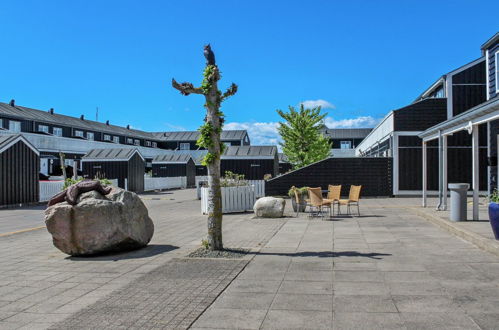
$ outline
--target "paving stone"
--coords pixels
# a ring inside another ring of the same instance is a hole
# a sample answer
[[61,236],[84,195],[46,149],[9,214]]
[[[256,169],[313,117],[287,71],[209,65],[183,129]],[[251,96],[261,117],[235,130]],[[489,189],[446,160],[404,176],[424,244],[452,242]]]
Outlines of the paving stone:
[[304,294],[333,294],[333,283],[326,281],[283,281],[279,289],[279,293]]
[[[454,329],[456,330],[463,329],[461,330],[470,329],[468,330],[477,329],[481,328],[474,322],[472,318],[465,314],[458,312],[451,312],[439,313],[426,312],[422,313],[400,313],[401,317],[404,321],[404,325],[408,330],[423,329],[432,329],[439,330]],[[497,329],[497,317],[495,320],[495,329]]]
[[270,306],[274,297],[274,294],[264,293],[256,293],[234,292],[225,292],[219,297],[214,304],[213,303],[214,308],[233,309],[268,309]]
[[273,302],[271,306],[271,310],[280,310],[321,311],[332,311],[333,305],[333,295],[315,294],[290,294],[278,293],[275,297]]
[[270,310],[264,320],[261,329],[332,329],[333,321],[332,312],[308,311]]
[[456,301],[449,297],[445,296],[416,296],[392,296],[393,299],[397,308],[401,312],[417,312],[421,313],[426,312],[450,312],[461,311],[460,304]]
[[405,329],[404,324],[398,313],[365,313],[355,312],[351,313],[343,312],[334,312],[334,329],[342,329],[340,330],[355,329],[385,330],[392,329]]
[[369,295],[344,295],[342,296],[334,296],[334,305],[333,310],[336,312],[372,312],[377,313],[388,312],[398,312],[397,308],[392,300],[391,296]]
[[223,329],[259,329],[267,313],[267,310],[241,309],[225,309],[211,308],[207,310],[207,312],[199,317],[192,329],[198,328]]
[[334,293],[336,296],[341,295],[383,295],[385,296],[390,294],[390,290],[388,286],[383,282],[345,282],[334,282]]

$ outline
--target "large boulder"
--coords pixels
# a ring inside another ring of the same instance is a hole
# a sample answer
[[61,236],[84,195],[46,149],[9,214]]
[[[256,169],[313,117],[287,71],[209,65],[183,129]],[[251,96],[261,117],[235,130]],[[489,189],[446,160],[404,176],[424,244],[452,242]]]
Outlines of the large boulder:
[[254,212],[257,217],[268,218],[279,218],[283,216],[286,202],[283,198],[267,197],[262,197],[257,200],[253,208]]
[[72,206],[66,202],[58,203],[47,208],[45,212],[45,222],[48,230],[52,235],[54,245],[63,252],[73,256],[90,255],[113,251],[122,251],[136,249],[147,245],[151,239],[154,232],[154,225],[142,200],[135,193],[114,187],[106,197],[96,191],[92,191],[81,194],[78,198],[76,205]]

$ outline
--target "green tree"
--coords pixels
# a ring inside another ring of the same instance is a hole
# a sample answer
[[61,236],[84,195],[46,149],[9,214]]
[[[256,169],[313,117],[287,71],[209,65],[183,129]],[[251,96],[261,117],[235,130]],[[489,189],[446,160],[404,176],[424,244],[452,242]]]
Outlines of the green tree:
[[222,102],[237,92],[238,87],[233,83],[223,94],[218,88],[218,82],[221,77],[219,69],[215,62],[215,56],[209,44],[204,47],[204,54],[207,60],[203,75],[203,80],[200,87],[194,87],[193,83],[187,82],[179,83],[172,78],[172,85],[175,89],[179,90],[182,95],[199,94],[205,96],[205,102],[204,106],[206,110],[205,123],[199,128],[200,134],[197,145],[207,149],[208,153],[203,160],[203,165],[207,166],[208,172],[208,219],[207,223],[208,227],[207,245],[210,250],[223,250],[222,231],[222,205],[220,181],[220,156],[225,146],[221,141],[220,137],[224,120],[224,115],[220,109]]
[[323,125],[323,120],[327,113],[321,114],[321,108],[318,107],[310,109],[306,108],[301,104],[299,111],[289,105],[289,112],[285,112],[281,110],[277,110],[278,113],[286,122],[279,122],[278,130],[283,142],[280,143],[283,152],[288,158],[294,170],[329,157],[330,154],[331,144],[327,138],[322,134],[320,130]]

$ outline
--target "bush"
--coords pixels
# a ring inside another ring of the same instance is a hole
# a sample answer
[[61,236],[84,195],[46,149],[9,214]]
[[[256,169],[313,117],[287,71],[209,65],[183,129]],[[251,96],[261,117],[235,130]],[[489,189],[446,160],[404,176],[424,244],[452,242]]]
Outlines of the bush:
[[288,196],[292,198],[296,197],[295,196],[295,191],[297,191],[299,196],[309,197],[308,196],[308,187],[304,187],[298,188],[294,186],[293,186],[289,189],[288,194]]
[[222,178],[220,183],[221,187],[231,187],[244,186],[248,186],[249,184],[247,180],[245,180],[245,176],[242,174],[237,174],[230,171],[226,171],[224,177]]

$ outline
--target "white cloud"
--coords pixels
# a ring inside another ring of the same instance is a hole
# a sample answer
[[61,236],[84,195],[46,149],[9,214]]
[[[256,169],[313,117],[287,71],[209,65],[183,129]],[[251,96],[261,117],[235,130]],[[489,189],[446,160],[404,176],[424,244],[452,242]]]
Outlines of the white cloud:
[[301,104],[306,108],[312,108],[319,107],[319,106],[323,109],[334,109],[335,107],[333,104],[325,100],[319,99],[317,100],[307,100],[300,103]]
[[328,128],[371,128],[376,126],[381,119],[376,119],[371,116],[361,116],[356,118],[336,120],[331,117],[325,117],[325,123]]
[[280,141],[280,137],[277,131],[278,123],[276,122],[244,122],[240,123],[236,122],[232,122],[224,124],[224,130],[247,130],[252,144],[257,145],[276,145]]
[[[278,122],[231,122],[224,125],[224,130],[247,130],[252,144],[255,145],[277,145],[281,140],[277,130]],[[325,117],[325,125],[330,128],[372,128],[380,121],[370,116],[361,116],[356,118],[336,120],[331,117]]]

